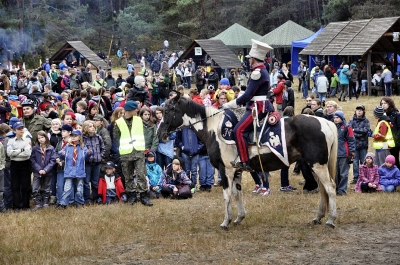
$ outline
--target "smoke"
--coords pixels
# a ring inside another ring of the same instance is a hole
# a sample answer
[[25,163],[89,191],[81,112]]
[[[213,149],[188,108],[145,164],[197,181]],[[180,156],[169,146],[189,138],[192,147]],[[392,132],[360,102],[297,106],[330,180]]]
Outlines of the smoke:
[[[35,29],[33,26],[32,30],[33,34],[29,34],[21,30],[9,29],[11,28],[6,29],[0,28],[0,59],[1,67],[8,67],[8,61],[12,61],[14,64],[18,62],[23,62],[31,58],[36,57],[42,46],[42,33],[40,29]],[[34,34],[34,38],[30,36]]]

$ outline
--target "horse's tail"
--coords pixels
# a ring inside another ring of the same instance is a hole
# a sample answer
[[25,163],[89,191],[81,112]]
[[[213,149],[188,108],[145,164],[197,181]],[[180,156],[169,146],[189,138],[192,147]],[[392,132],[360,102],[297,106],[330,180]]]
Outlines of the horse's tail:
[[332,122],[327,122],[333,134],[332,138],[331,136],[332,142],[330,148],[328,164],[328,170],[330,175],[331,181],[332,179],[334,184],[335,183],[336,173],[337,154],[338,150],[338,141],[337,130],[336,125]]

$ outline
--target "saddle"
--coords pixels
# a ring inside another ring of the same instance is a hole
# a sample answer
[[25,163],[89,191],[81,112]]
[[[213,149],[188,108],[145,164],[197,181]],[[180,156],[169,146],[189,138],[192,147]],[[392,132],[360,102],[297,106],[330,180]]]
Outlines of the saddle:
[[[271,152],[275,154],[280,160],[288,166],[289,165],[285,135],[284,120],[278,120],[276,123],[277,118],[275,113],[273,113],[263,119],[254,125],[254,129],[244,134],[244,137],[249,146],[258,146],[258,148],[269,148]],[[226,144],[231,145],[236,145],[233,130],[236,124],[238,123],[240,118],[244,115],[245,109],[235,109],[233,110],[227,109],[221,119],[218,127],[219,129],[217,134],[220,140]],[[273,125],[269,124],[268,119]]]

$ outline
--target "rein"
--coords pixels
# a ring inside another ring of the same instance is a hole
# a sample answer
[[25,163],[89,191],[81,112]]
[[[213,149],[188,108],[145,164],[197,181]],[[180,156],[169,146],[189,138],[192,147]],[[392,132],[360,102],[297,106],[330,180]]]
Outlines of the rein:
[[[193,126],[194,125],[214,116],[224,111],[224,109],[221,110],[211,115],[197,121],[193,123],[190,123],[189,121],[189,125],[182,125],[178,127],[174,130],[168,132],[169,126],[170,128],[170,123],[168,124],[167,129],[168,135],[171,135],[172,133],[180,131],[181,129],[185,127],[192,128]],[[173,118],[175,118],[175,105],[174,108]]]

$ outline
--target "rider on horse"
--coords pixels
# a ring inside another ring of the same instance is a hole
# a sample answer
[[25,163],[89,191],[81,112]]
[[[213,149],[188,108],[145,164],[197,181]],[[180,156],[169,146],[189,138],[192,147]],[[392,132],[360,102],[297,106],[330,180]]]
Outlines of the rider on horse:
[[272,49],[269,45],[252,39],[252,47],[249,53],[246,57],[249,58],[249,61],[252,71],[245,93],[241,96],[227,103],[223,104],[222,108],[236,108],[240,105],[246,104],[246,112],[240,121],[234,128],[234,136],[236,141],[238,153],[240,158],[240,162],[230,161],[233,167],[242,169],[248,171],[253,171],[249,164],[248,145],[247,140],[244,136],[249,134],[253,128],[253,116],[252,112],[254,111],[258,118],[258,120],[262,120],[270,112],[274,111],[273,106],[269,100],[267,95],[270,89],[270,79],[269,74],[264,64],[265,55]]

